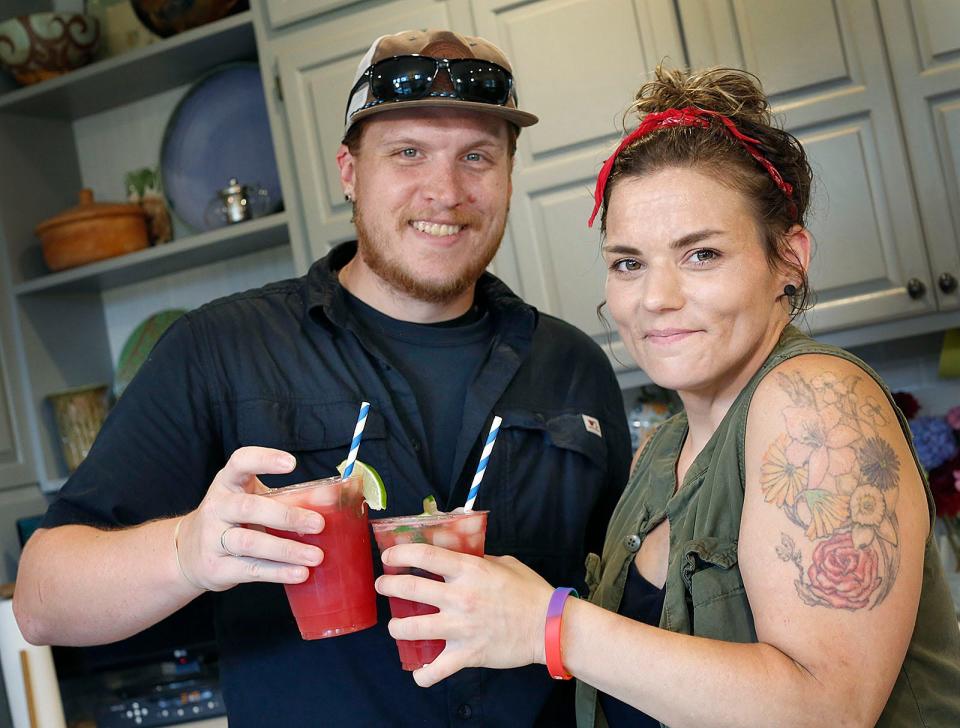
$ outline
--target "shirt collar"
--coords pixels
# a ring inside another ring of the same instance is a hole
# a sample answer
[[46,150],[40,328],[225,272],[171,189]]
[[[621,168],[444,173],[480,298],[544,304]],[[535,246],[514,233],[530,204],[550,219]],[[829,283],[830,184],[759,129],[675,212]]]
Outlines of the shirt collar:
[[[305,313],[318,323],[324,319],[338,328],[351,328],[351,315],[337,273],[355,256],[357,249],[357,241],[349,241],[336,246],[324,257],[316,261],[311,267],[305,279]],[[485,272],[477,282],[476,291],[477,302],[488,310],[493,318],[496,329],[506,337],[530,341],[536,326],[538,311],[520,299],[507,285],[491,274]]]

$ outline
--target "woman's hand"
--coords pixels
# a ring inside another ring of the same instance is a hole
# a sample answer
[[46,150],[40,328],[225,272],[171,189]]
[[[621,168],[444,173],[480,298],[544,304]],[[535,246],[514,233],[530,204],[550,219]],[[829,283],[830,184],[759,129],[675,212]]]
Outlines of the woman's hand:
[[418,568],[444,577],[445,583],[411,575],[384,575],[377,580],[376,590],[385,596],[398,597],[437,606],[440,613],[390,620],[389,631],[394,638],[403,640],[446,639],[446,648],[433,663],[413,672],[417,685],[428,687],[466,667],[509,668],[544,662],[543,649],[545,616],[552,589],[539,575],[513,557],[475,557],[424,544],[406,544],[392,547],[382,553],[384,565],[400,568]]
[[182,575],[197,589],[223,591],[240,583],[258,581],[289,583],[300,583],[308,577],[308,568],[322,561],[321,549],[265,533],[262,527],[301,533],[319,533],[325,525],[322,516],[309,510],[285,505],[274,499],[260,497],[269,490],[256,475],[289,473],[296,464],[293,456],[278,450],[259,447],[243,447],[234,452],[222,470],[217,474],[198,508],[181,519],[176,544]]

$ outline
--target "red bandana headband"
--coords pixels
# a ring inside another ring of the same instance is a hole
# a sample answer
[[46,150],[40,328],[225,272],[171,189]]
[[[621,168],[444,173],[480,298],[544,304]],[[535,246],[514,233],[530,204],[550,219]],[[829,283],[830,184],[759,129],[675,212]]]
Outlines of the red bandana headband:
[[710,127],[710,117],[721,120],[730,135],[737,140],[752,157],[764,167],[776,185],[792,203],[792,186],[785,181],[773,165],[759,150],[759,141],[743,134],[729,118],[717,112],[705,110],[694,107],[686,107],[682,109],[668,109],[664,111],[651,113],[644,117],[637,129],[624,138],[616,150],[605,162],[598,176],[595,191],[595,206],[588,222],[588,227],[592,227],[595,218],[602,204],[605,188],[617,156],[632,142],[660,128],[676,126],[688,127],[693,126],[704,128]]

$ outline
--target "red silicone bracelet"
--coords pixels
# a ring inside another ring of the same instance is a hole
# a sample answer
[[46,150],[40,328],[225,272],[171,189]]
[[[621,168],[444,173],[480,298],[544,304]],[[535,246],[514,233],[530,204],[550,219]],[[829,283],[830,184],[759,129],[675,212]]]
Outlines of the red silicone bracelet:
[[548,605],[545,628],[545,656],[548,672],[552,678],[560,680],[569,680],[572,676],[563,667],[561,651],[561,630],[563,610],[566,600],[570,595],[579,596],[575,589],[568,587],[561,587],[554,590]]

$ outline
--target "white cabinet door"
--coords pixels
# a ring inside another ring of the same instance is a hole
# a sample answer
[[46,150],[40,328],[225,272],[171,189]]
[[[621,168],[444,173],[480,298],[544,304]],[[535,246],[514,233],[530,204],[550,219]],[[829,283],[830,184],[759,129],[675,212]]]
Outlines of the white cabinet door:
[[880,0],[879,7],[909,151],[939,305],[942,310],[960,308],[960,293],[957,282],[960,277],[960,2],[938,0]]
[[591,335],[602,335],[607,331],[595,312],[603,297],[605,271],[599,252],[599,232],[585,225],[593,206],[593,184],[602,162],[622,133],[620,118],[638,89],[662,57],[683,66],[684,54],[672,2],[662,0],[472,0],[478,34],[498,44],[511,59],[517,78],[520,107],[540,116],[540,123],[521,132],[514,176],[514,195],[507,236],[497,262],[497,272],[532,304],[575,325]]
[[363,1],[361,0],[265,0],[268,19],[272,27],[279,28],[346,6]]
[[[785,126],[805,144],[819,185],[815,188],[810,226],[816,239],[810,279],[819,301],[807,318],[814,332],[844,328],[929,312],[936,308],[922,228],[884,48],[883,35],[875,5],[871,0],[679,0],[678,6],[692,66],[726,65],[744,68],[759,76],[776,112],[782,115]],[[915,299],[908,291],[924,289]]]

